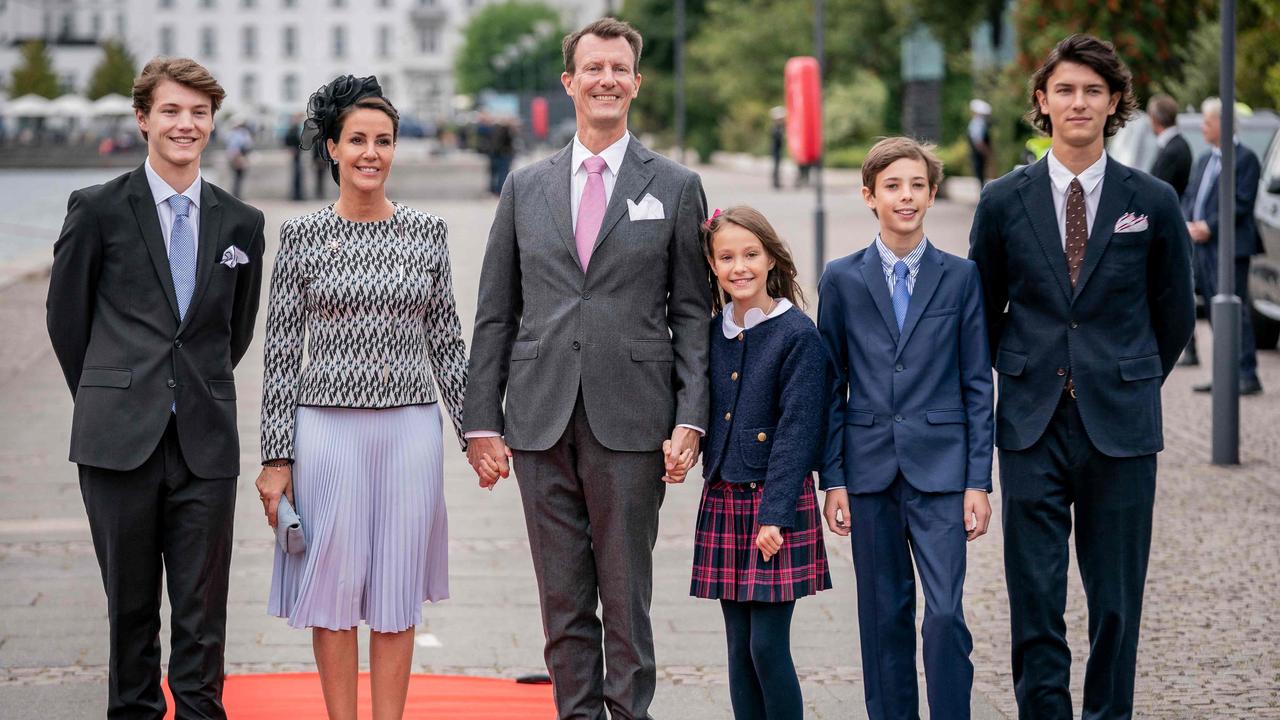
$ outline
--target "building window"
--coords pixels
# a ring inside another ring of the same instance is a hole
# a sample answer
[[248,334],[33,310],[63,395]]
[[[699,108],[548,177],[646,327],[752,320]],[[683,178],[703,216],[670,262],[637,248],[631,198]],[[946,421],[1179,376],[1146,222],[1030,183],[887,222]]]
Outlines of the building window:
[[297,52],[297,28],[293,26],[285,26],[282,30],[282,56],[286,58],[292,58],[296,56]]
[[288,74],[284,76],[282,83],[282,93],[283,97],[286,102],[296,102],[298,99],[298,79],[296,75],[292,74]]
[[200,7],[208,9],[212,9],[216,7],[216,0],[199,0]]
[[253,8],[257,6],[256,0],[241,0],[241,8]]
[[70,14],[64,14],[61,19],[61,28],[60,33],[61,37],[68,38],[73,37],[75,28],[74,25],[74,17]]
[[392,0],[378,0],[378,6],[384,8],[388,8],[392,7]]
[[174,0],[158,0],[158,7],[161,9],[172,9],[174,5]]
[[102,16],[98,13],[94,13],[91,17],[91,37],[96,39],[100,37],[102,33]]
[[257,79],[255,75],[251,73],[246,73],[242,79],[242,92],[244,101],[251,103],[256,101],[256,91]]
[[436,0],[418,0],[418,5],[421,7],[434,7],[436,4]]
[[297,0],[282,0],[282,6],[286,8],[295,8],[297,4]]
[[200,44],[201,52],[201,56],[206,59],[212,59],[216,57],[217,53],[217,41],[216,28],[209,26],[201,28],[201,40]]
[[257,28],[253,26],[245,26],[242,28],[241,45],[241,52],[243,57],[249,59],[256,58],[257,54]]
[[123,42],[126,38],[127,32],[126,16],[122,13],[117,15],[116,20],[116,33],[119,39]]
[[341,26],[335,26],[332,30],[332,56],[335,58],[345,58],[346,37],[345,27]]
[[346,0],[331,0],[331,7],[336,8],[342,8],[346,6]]
[[385,25],[379,27],[377,41],[377,52],[379,57],[386,58],[391,56],[392,44],[392,27]]
[[174,28],[171,26],[161,26],[159,29],[159,54],[169,56],[174,53]]
[[436,27],[426,27],[418,26],[418,48],[419,52],[427,54],[434,54],[438,51],[439,39],[439,29]]

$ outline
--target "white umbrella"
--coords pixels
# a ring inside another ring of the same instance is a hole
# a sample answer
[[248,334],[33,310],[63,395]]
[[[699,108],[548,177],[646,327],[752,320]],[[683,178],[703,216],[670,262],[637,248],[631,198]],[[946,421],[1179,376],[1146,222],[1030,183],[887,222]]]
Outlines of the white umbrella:
[[50,110],[51,101],[44,97],[33,94],[27,94],[11,101],[4,107],[4,114],[11,117],[46,117],[52,114]]
[[67,94],[59,97],[49,103],[49,114],[54,116],[72,118],[81,118],[89,116],[93,109],[93,104],[85,97],[74,94]]
[[92,115],[97,116],[126,116],[133,115],[134,111],[131,99],[121,95],[112,93],[104,96],[93,102]]

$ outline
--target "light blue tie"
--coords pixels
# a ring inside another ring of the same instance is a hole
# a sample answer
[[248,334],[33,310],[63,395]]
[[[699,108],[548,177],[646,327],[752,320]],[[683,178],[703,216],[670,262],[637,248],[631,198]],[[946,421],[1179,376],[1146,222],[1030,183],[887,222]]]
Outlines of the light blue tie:
[[895,278],[892,295],[892,304],[898,328],[901,333],[903,328],[909,304],[910,294],[907,283],[908,267],[905,262],[898,260],[893,267],[893,271]]
[[1221,169],[1220,155],[1213,153],[1207,162],[1197,194],[1193,211],[1193,220],[1203,220],[1205,216],[1205,205],[1209,192],[1217,182]]
[[194,231],[189,218],[191,200],[183,195],[177,194],[168,198],[168,202],[174,213],[174,217],[170,235],[169,261],[179,312],[180,319],[185,318],[194,290],[196,271],[196,244]]

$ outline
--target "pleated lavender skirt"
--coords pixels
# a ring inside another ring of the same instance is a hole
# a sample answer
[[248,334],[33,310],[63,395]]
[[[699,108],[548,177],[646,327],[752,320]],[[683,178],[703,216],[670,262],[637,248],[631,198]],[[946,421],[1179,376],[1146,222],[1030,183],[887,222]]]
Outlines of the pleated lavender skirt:
[[448,598],[447,521],[443,485],[441,414],[436,404],[384,409],[299,407],[296,414],[293,492],[307,542],[306,553],[288,556],[276,545],[268,612],[288,619],[290,626],[347,630],[364,621],[376,632],[398,632],[421,623],[423,602]]

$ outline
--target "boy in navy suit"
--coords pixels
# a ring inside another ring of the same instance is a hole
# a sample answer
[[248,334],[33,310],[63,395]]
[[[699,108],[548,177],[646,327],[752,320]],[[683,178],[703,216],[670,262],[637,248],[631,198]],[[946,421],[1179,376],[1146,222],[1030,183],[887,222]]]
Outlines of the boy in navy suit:
[[938,251],[925,237],[923,222],[942,178],[942,164],[926,146],[900,136],[876,143],[863,163],[863,199],[879,220],[880,232],[870,247],[829,264],[820,282],[818,325],[836,368],[820,488],[826,491],[824,514],[832,532],[852,538],[867,711],[872,720],[918,717],[919,706],[915,660],[915,565],[919,571],[926,603],[922,633],[928,701],[932,719],[969,718],[973,668],[969,657],[973,642],[964,621],[961,601],[966,565],[966,542],[984,534],[989,524],[993,437],[993,388],[979,274],[973,262]]

